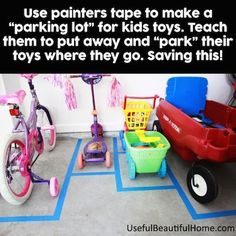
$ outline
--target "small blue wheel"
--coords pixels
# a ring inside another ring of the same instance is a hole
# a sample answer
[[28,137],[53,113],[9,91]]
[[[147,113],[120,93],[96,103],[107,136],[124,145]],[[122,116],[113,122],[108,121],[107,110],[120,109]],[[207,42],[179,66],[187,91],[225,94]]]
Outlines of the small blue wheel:
[[119,130],[119,136],[121,141],[124,137],[124,131],[122,129],[120,132]]
[[164,158],[161,163],[161,164],[158,174],[160,178],[162,178],[166,177],[167,171],[167,166],[166,159]]
[[124,131],[120,131],[119,134],[120,139],[122,148],[124,152],[126,149],[126,144],[124,138]]
[[128,171],[129,177],[132,181],[133,180],[136,178],[136,169],[135,164],[131,157],[129,157],[128,162]]
[[131,158],[131,157],[128,151],[126,151],[126,156],[125,154],[126,158],[126,162],[128,163]]
[[126,151],[126,144],[124,138],[121,140],[121,143],[123,151]]
[[123,151],[126,151],[126,144],[124,139],[123,138],[121,142]]

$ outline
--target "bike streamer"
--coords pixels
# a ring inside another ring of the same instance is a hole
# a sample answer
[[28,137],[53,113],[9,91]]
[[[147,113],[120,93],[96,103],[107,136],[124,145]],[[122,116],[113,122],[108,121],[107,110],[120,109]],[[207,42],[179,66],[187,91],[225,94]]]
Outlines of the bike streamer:
[[77,108],[77,103],[76,96],[74,91],[74,87],[71,81],[69,76],[65,75],[57,74],[52,74],[44,77],[44,79],[45,79],[51,82],[54,86],[55,87],[57,86],[64,90],[65,100],[67,106],[69,110],[72,110]]

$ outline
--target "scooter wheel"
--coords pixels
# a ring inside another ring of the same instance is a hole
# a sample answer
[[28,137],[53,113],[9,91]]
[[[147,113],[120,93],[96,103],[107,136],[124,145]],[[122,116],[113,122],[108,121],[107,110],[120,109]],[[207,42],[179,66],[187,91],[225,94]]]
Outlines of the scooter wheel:
[[78,156],[78,167],[79,169],[83,169],[84,168],[84,164],[83,155],[81,152]]
[[216,181],[214,176],[208,168],[202,165],[197,164],[189,169],[187,176],[187,185],[190,193],[195,200],[201,203],[207,203],[213,201],[216,197],[218,193],[218,185]]
[[59,183],[57,177],[52,177],[50,180],[49,186],[50,194],[52,197],[57,197],[59,192]]
[[111,155],[109,151],[106,152],[105,161],[105,166],[108,168],[112,167],[111,166]]

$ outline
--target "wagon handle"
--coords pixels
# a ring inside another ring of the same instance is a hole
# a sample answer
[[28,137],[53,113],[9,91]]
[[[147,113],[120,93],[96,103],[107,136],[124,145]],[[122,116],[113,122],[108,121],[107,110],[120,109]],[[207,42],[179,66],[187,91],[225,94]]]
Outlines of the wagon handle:
[[124,99],[124,109],[126,109],[127,98],[128,99],[153,99],[153,104],[152,108],[154,109],[156,104],[156,99],[160,97],[157,95],[153,95],[155,96],[147,97],[141,97],[129,96],[125,96]]

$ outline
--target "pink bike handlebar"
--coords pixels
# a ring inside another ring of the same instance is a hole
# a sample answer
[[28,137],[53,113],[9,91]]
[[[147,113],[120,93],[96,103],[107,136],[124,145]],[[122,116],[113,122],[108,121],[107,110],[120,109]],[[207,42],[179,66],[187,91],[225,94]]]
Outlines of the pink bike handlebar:
[[33,80],[34,78],[35,77],[39,74],[20,74],[20,76],[27,79],[28,80]]

